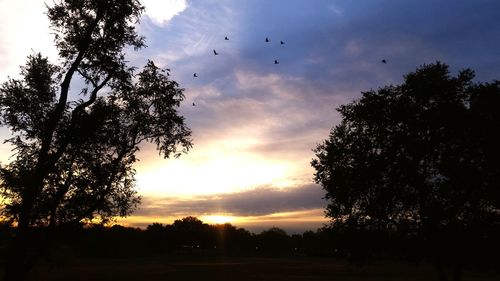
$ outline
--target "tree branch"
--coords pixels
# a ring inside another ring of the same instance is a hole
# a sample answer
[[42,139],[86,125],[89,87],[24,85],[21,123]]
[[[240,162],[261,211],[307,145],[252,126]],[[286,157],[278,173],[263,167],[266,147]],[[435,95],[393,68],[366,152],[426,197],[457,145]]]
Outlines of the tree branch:
[[49,226],[54,227],[56,223],[56,217],[57,207],[68,191],[72,181],[73,177],[73,163],[75,158],[73,155],[68,172],[68,176],[66,180],[62,186],[58,189],[56,194],[54,197],[53,203],[51,207],[50,214]]
[[45,160],[46,160],[54,132],[66,106],[70,83],[74,74],[84,57],[87,51],[90,46],[92,33],[93,33],[98,24],[104,16],[104,12],[102,7],[97,9],[96,17],[89,27],[82,41],[84,43],[74,61],[68,70],[61,85],[61,93],[58,102],[47,123],[47,128],[45,128],[45,135],[42,139],[42,143],[38,159],[37,167],[39,171],[40,166],[45,165]]
[[97,83],[95,82],[94,81],[92,78],[84,73],[79,69],[75,70],[84,78],[90,82],[94,87],[97,87]]
[[94,88],[90,96],[89,100],[80,104],[73,110],[69,128],[67,134],[59,146],[56,152],[52,154],[48,162],[48,167],[52,167],[62,155],[70,141],[70,137],[71,136],[76,124],[75,121],[75,117],[82,112],[87,107],[91,105],[96,101],[97,97],[97,93],[111,80],[112,76],[110,73],[104,80],[101,84]]
[[89,208],[85,211],[75,218],[65,223],[69,225],[76,223],[89,216],[99,208],[106,196],[112,188],[113,183],[116,177],[120,178],[123,173],[119,174],[118,171],[118,165],[127,154],[127,152],[124,148],[119,154],[115,160],[114,158],[114,163],[113,170],[106,183],[104,185],[104,189],[97,195],[99,196]]
[[97,85],[93,90],[90,96],[89,100],[79,105],[74,109],[73,113],[77,112],[81,112],[83,110],[87,107],[94,103],[97,97],[97,93],[111,80],[112,76],[110,73],[104,80],[101,84]]

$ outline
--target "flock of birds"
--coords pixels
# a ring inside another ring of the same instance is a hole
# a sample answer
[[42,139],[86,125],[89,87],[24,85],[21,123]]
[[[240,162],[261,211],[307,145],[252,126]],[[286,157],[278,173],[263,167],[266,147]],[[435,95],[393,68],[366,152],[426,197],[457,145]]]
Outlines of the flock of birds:
[[[214,56],[220,55],[219,54],[214,48],[213,51]],[[264,41],[269,44],[270,40],[267,36]],[[279,63],[278,59],[275,59],[274,62],[275,65],[279,64]],[[193,73],[193,77],[196,78],[198,77],[198,75],[197,73]],[[229,40],[228,36],[225,36],[224,40],[228,41]],[[284,45],[285,43],[285,42],[281,40],[280,43],[280,45]],[[195,106],[197,105],[193,102],[192,105]]]
[[[213,51],[214,56],[220,55],[219,54],[214,48]],[[387,60],[382,58],[381,63],[386,64],[387,64]],[[271,42],[270,41],[268,37],[266,37],[264,41],[267,43]],[[275,59],[274,62],[275,65],[279,64],[279,63],[278,59]],[[196,78],[198,77],[197,73],[193,73],[193,77]],[[280,45],[284,45],[285,44],[284,41],[280,41]],[[229,39],[226,35],[224,39],[224,40],[228,41]],[[192,106],[196,106],[196,105],[193,101]]]

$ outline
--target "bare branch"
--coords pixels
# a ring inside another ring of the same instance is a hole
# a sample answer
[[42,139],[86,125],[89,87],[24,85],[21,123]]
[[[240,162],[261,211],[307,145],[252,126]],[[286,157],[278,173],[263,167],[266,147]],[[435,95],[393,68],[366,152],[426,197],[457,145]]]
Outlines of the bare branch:
[[94,81],[92,78],[84,73],[79,69],[75,70],[84,78],[90,82],[94,87],[97,87],[97,83],[95,82]]

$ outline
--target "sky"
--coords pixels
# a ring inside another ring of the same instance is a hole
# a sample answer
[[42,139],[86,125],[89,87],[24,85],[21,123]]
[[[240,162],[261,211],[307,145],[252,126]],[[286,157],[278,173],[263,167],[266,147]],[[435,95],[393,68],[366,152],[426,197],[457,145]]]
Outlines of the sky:
[[[179,109],[193,133],[194,148],[178,159],[162,159],[152,145],[143,145],[139,154],[140,161],[136,166],[137,189],[142,197],[142,205],[129,218],[117,220],[121,224],[143,227],[154,222],[168,223],[186,216],[196,216],[208,223],[229,222],[256,232],[276,225],[292,233],[318,228],[329,221],[324,216],[324,192],[313,180],[314,171],[309,164],[314,156],[312,149],[328,137],[330,129],[341,121],[335,108],[359,98],[360,92],[402,82],[404,74],[415,70],[418,66],[438,61],[448,64],[452,73],[468,67],[476,71],[478,81],[491,81],[500,78],[500,2],[496,0],[365,0],[351,1],[329,0],[143,0],[146,9],[136,30],[146,37],[148,47],[137,52],[129,51],[126,57],[132,65],[143,66],[149,58],[159,66],[171,69],[171,77],[183,87],[186,99]],[[40,51],[57,63],[57,52],[53,46],[43,0],[0,0],[0,82],[17,75],[28,54]],[[10,148],[4,144],[0,146],[0,158],[3,164],[9,162]],[[2,140],[9,135],[7,129],[0,129]]]

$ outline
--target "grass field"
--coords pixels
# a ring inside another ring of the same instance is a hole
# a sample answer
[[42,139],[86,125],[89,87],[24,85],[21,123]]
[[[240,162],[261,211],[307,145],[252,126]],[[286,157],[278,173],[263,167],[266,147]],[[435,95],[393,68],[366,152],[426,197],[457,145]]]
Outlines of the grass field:
[[[343,262],[330,259],[310,258],[223,258],[207,257],[203,258],[177,257],[157,257],[155,258],[104,259],[76,259],[67,261],[57,266],[40,265],[32,271],[29,277],[30,281],[41,280],[68,280],[77,281],[81,280],[110,281],[146,280],[150,281],[169,280],[223,281],[227,280],[252,281],[295,281],[310,280],[314,281],[333,280],[358,281],[370,280],[375,281],[399,281],[404,280],[411,281],[436,280],[435,272],[431,266],[427,265],[388,263],[379,263],[360,268],[349,265]],[[472,281],[500,280],[500,276],[493,274],[466,272],[463,281]]]

